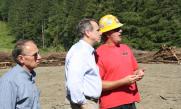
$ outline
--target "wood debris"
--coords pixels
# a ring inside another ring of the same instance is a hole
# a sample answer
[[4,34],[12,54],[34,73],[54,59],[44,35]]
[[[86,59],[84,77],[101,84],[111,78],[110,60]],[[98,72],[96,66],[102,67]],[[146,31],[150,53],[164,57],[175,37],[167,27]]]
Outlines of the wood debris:
[[[65,60],[66,52],[63,52],[59,53],[52,53],[45,55],[47,56],[42,56],[42,58],[41,62],[39,66],[59,66],[64,65]],[[11,55],[7,53],[2,53],[1,51],[0,56],[0,69],[4,69],[10,67],[11,67],[15,64],[11,58],[12,57]]]
[[0,69],[5,69],[12,66],[14,64],[11,62],[0,62]]
[[181,64],[181,57],[177,57],[180,56],[181,56],[181,55],[177,53],[177,51],[175,47],[169,47],[165,45],[162,45],[160,49],[159,51],[158,49],[158,51],[154,53],[142,54],[142,57],[137,57],[138,62],[143,63],[170,63],[177,64]]

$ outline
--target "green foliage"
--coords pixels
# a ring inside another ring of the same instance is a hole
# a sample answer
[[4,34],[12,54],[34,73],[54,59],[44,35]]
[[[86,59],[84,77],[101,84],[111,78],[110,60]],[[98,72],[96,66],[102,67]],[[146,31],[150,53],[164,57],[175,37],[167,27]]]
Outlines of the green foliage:
[[124,24],[123,28],[123,41],[128,44],[138,49],[149,50],[157,49],[160,45],[165,44],[176,46],[181,46],[180,41],[181,43],[181,1],[179,0],[169,1],[171,0],[50,0],[0,0],[0,20],[7,21],[11,29],[11,33],[12,33],[16,40],[21,39],[32,39],[36,41],[40,47],[46,50],[46,48],[63,48],[67,51],[79,38],[76,32],[76,26],[79,21],[83,18],[93,18],[98,19],[104,15],[108,14],[112,14],[118,17],[120,21]]
[[41,56],[42,55],[50,53],[60,52],[64,52],[65,50],[63,46],[62,45],[58,45],[60,46],[55,47],[41,48],[40,51]]
[[0,20],[5,21],[7,21],[8,17],[9,6],[11,5],[11,0],[0,0]]
[[13,45],[14,37],[11,36],[9,30],[9,29],[6,23],[5,22],[1,22],[0,20],[0,51],[4,51],[7,52],[11,51],[12,48],[14,44]]

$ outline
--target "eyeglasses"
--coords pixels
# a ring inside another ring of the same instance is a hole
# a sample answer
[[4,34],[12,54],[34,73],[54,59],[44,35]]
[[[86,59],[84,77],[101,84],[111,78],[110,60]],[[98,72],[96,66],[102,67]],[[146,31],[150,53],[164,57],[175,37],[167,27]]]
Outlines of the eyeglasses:
[[39,51],[33,54],[34,55],[30,55],[22,54],[25,56],[32,56],[36,58],[39,56],[37,55],[40,55]]
[[121,28],[117,28],[111,31],[117,32],[121,32],[120,33],[122,32]]

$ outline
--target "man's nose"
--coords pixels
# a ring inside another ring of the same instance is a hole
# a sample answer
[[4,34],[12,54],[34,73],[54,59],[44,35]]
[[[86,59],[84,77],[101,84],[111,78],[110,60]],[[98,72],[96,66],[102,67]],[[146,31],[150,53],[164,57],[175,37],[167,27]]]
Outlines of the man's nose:
[[42,58],[40,54],[38,54],[38,58],[36,58],[40,60]]

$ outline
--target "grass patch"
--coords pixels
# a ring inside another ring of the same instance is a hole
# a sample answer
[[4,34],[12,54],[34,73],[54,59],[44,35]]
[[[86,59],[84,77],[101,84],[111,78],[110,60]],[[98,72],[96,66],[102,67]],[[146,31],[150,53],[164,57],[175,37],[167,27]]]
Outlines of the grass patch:
[[51,53],[61,52],[65,52],[65,48],[64,50],[63,46],[59,45],[61,46],[54,47],[42,48],[40,48],[40,52],[43,56],[44,55]]
[[[10,30],[6,22],[4,22],[0,21],[0,52],[9,52],[9,53],[11,52],[13,47],[14,47],[15,43],[11,43],[15,40],[15,36],[14,38],[13,35],[10,34]],[[39,47],[41,54],[47,54],[57,52],[64,52],[65,50],[62,45],[60,45],[56,47],[40,48]]]
[[6,22],[4,22],[0,21],[0,51],[6,52],[10,52],[12,49],[14,45],[12,42],[16,39],[11,35],[10,34],[10,30]]

